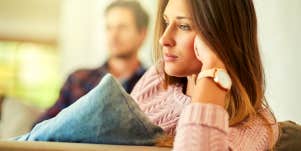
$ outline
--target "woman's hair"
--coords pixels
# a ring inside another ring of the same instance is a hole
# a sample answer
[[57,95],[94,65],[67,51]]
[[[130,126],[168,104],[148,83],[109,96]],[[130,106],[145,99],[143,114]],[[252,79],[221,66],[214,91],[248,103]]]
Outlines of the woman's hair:
[[[225,107],[229,115],[229,121],[230,125],[238,124],[245,119],[259,115],[258,112],[264,105],[268,107],[264,96],[265,88],[264,73],[259,51],[257,29],[257,22],[255,10],[252,0],[187,0],[186,2],[192,18],[193,27],[201,38],[215,53],[223,62],[232,80],[232,87],[227,97]],[[154,56],[155,62],[162,60],[162,46],[159,45],[158,41],[166,28],[164,23],[163,16],[164,10],[169,0],[159,0],[158,12],[156,20],[155,43],[155,47]],[[177,83],[185,84],[186,78],[182,78],[170,76],[165,73],[163,78],[165,86]],[[164,62],[163,65],[157,67],[164,68]],[[267,123],[268,121],[261,116]]]

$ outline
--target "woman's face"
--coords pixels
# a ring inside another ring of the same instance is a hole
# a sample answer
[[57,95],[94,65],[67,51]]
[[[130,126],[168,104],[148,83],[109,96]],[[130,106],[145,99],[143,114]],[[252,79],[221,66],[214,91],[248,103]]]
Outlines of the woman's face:
[[196,35],[196,32],[193,26],[191,18],[191,14],[189,13],[187,5],[185,0],[169,0],[167,5],[163,14],[166,26],[165,30],[159,41],[163,48],[164,62],[164,69],[167,74],[171,76],[184,77],[192,74],[196,74],[201,71],[202,64],[196,57],[194,51],[194,39]]

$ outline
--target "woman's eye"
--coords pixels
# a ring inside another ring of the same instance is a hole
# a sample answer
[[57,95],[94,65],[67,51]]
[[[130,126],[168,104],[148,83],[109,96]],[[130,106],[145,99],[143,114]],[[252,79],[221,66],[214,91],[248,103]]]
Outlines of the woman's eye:
[[179,25],[179,27],[180,29],[185,31],[190,30],[191,30],[191,27],[188,25]]

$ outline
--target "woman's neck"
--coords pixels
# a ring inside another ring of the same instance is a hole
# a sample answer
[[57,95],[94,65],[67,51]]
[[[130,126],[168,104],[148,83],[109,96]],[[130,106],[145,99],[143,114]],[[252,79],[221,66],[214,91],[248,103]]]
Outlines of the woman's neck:
[[188,79],[187,78],[187,82],[184,86],[185,89],[186,87],[185,91],[185,95],[190,96],[192,96],[193,88],[195,84],[196,83],[192,81]]

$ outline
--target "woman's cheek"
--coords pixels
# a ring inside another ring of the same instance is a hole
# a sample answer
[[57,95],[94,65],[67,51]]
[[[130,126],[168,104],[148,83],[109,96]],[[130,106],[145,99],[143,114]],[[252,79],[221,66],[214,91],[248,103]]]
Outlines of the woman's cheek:
[[184,38],[184,36],[179,40],[180,44],[181,45],[183,49],[182,48],[182,53],[184,53],[186,57],[190,58],[191,59],[197,59],[195,55],[194,48],[194,39],[195,35],[193,34],[194,35],[190,34],[192,35],[186,36]]
[[189,74],[192,74],[197,73],[201,70],[202,64],[197,58],[195,54],[194,47],[194,43],[195,35],[191,35],[193,36],[186,37],[186,38],[181,40],[183,48],[184,52],[182,52],[186,59],[185,59],[188,64],[187,65],[187,70],[189,70]]

